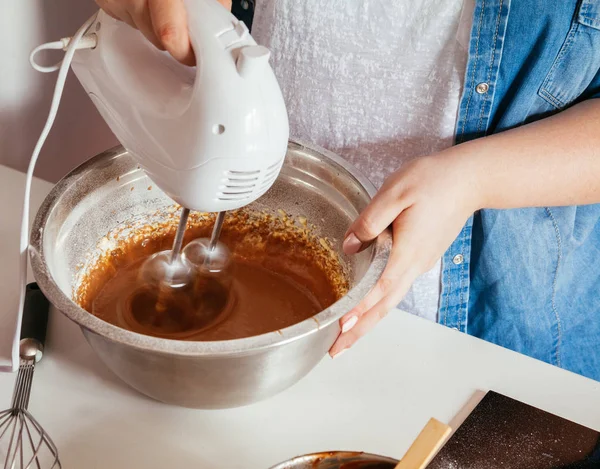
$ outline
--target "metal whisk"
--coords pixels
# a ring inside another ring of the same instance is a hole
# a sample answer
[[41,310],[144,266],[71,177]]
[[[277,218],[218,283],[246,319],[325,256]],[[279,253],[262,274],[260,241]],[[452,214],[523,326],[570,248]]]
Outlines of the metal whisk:
[[6,458],[2,469],[52,469],[61,468],[57,448],[43,428],[27,410],[29,401],[35,365],[42,357],[46,333],[49,307],[48,301],[36,284],[32,283],[27,286],[22,322],[20,348],[20,364],[14,391],[11,408],[0,412],[0,457]]

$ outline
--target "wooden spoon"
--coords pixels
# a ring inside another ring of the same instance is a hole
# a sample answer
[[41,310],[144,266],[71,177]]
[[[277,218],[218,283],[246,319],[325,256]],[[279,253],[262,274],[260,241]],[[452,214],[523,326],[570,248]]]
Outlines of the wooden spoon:
[[396,466],[395,469],[425,469],[429,463],[447,440],[452,430],[449,426],[433,418],[431,418],[410,447],[404,456]]

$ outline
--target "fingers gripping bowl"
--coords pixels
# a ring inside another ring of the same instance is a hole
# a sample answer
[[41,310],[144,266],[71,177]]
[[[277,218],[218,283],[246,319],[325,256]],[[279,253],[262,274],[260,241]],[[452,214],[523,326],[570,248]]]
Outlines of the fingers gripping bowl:
[[[350,258],[341,257],[348,267],[350,290],[345,296],[313,317],[281,330],[242,339],[205,342],[173,340],[142,335],[112,325],[87,312],[73,301],[81,266],[108,232],[118,225],[173,206],[173,202],[158,189],[151,189],[152,182],[120,146],[94,157],[61,180],[53,189],[39,210],[32,230],[30,255],[34,275],[43,292],[58,309],[80,326],[87,341],[107,366],[124,381],[142,393],[166,403],[195,408],[226,408],[244,405],[267,398],[289,387],[308,373],[325,355],[339,333],[338,320],[364,297],[376,282],[384,268],[391,248],[391,234],[385,231],[368,250]],[[329,152],[290,140],[286,160],[278,179],[270,190],[249,208],[259,210],[282,210],[292,216],[303,216],[315,226],[320,235],[330,240],[335,251],[341,253],[341,244],[348,225],[368,203],[375,190],[369,181],[344,160]]]

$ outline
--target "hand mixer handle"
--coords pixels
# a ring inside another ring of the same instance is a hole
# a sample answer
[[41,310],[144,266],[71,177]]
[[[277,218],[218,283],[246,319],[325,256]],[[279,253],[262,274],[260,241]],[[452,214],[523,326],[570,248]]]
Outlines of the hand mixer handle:
[[20,353],[22,358],[33,358],[40,359],[43,352],[46,337],[48,317],[50,304],[45,296],[36,283],[31,283],[26,286],[25,300],[23,311],[21,331],[20,337],[21,341],[21,348]]

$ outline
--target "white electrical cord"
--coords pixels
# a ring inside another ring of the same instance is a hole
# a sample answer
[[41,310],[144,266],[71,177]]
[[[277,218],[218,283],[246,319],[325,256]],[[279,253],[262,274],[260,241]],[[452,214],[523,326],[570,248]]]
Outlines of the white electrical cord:
[[[43,44],[35,48],[30,55],[30,63],[35,70],[44,73],[48,73],[58,71],[67,58],[67,53],[61,62],[49,67],[41,66],[35,62],[35,55],[43,50],[61,50],[68,51],[70,45],[73,45],[75,50],[93,48],[97,45],[97,37],[95,33],[91,33],[91,34],[83,36],[77,39],[77,34],[72,38],[63,38],[59,41],[52,42]],[[95,15],[90,19],[93,21],[97,15]],[[86,31],[90,25],[91,23],[87,25]]]
[[[47,120],[35,147],[27,170],[20,237],[19,302],[17,321],[17,325],[13,342],[12,356],[13,372],[17,369],[19,362],[19,347],[22,318],[27,280],[27,276],[29,240],[29,226],[30,196],[33,173],[41,150],[54,123],[68,73],[75,51],[84,48],[95,48],[97,41],[96,34],[92,33],[86,36],[86,32],[96,19],[97,12],[83,24],[72,38],[65,38],[59,41],[44,44],[33,50],[30,56],[30,62],[33,68],[44,73],[59,71]],[[57,64],[49,67],[41,66],[35,62],[35,55],[42,50],[61,49],[66,51],[63,60]]]

